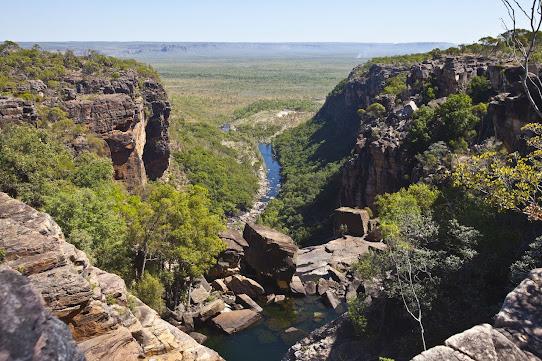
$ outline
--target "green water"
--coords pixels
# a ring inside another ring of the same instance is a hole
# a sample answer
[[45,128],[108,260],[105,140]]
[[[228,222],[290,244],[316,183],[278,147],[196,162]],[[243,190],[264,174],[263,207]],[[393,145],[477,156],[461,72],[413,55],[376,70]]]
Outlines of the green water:
[[[264,307],[263,318],[259,323],[239,333],[228,336],[210,328],[203,332],[210,337],[205,345],[215,350],[227,361],[280,361],[289,347],[315,329],[337,318],[345,310],[340,307],[335,310],[326,307],[321,301],[319,297],[310,296],[302,298],[290,299],[281,304],[275,304]],[[291,327],[296,327],[300,331],[288,334],[283,331]]]

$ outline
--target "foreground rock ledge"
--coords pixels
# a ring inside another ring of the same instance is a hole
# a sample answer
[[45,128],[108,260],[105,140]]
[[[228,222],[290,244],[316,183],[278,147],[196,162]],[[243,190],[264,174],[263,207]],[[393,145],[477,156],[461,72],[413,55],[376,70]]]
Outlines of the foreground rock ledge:
[[[136,298],[129,295],[123,280],[116,275],[107,273],[92,266],[84,253],[65,241],[61,230],[49,215],[40,212],[10,197],[4,193],[0,193],[0,247],[6,251],[5,265],[18,270],[23,274],[42,297],[47,310],[66,323],[79,347],[88,361],[135,360],[150,357],[157,360],[220,361],[224,360],[214,351],[197,343],[194,339],[160,318],[156,312]],[[0,359],[2,359],[3,351],[14,347],[11,340],[5,341],[3,333],[0,337]],[[20,329],[21,334],[40,331]],[[129,297],[131,306],[127,307]],[[37,307],[34,312],[41,311]],[[19,327],[25,327],[23,322]]]

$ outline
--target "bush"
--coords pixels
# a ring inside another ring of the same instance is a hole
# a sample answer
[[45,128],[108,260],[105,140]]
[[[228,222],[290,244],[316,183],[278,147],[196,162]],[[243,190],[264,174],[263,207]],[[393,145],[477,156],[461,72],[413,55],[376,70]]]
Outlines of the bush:
[[6,253],[4,249],[0,248],[0,263],[2,263],[4,261]]
[[164,312],[165,308],[165,304],[163,298],[164,293],[165,289],[159,279],[147,272],[135,285],[133,288],[133,291],[138,298],[147,305],[156,311],[160,314]]
[[406,82],[408,73],[404,72],[406,73],[401,73],[393,77],[387,79],[385,88],[383,89],[383,93],[386,94],[400,96],[403,92],[407,90],[407,86]]
[[365,317],[366,306],[364,302],[361,298],[357,297],[346,301],[348,302],[348,316],[353,325],[357,335],[361,335],[366,332],[368,322],[366,316]]
[[423,107],[415,114],[407,136],[407,146],[412,155],[425,151],[430,144],[443,141],[454,150],[464,150],[476,135],[476,128],[486,108],[481,104],[473,107],[471,98],[465,93],[452,94],[448,98],[441,106],[436,109],[428,107]]
[[12,125],[4,128],[0,134],[0,190],[27,203],[38,207],[43,204],[43,196],[54,191],[55,183],[69,178],[75,166],[71,155],[65,146],[51,137],[50,133],[27,125]]
[[472,78],[468,86],[467,93],[472,99],[475,104],[483,102],[487,102],[494,93],[492,87],[490,80],[486,77],[482,76],[476,76]]
[[374,117],[380,117],[384,115],[385,115],[386,111],[385,107],[382,104],[378,103],[374,103],[368,106],[366,110],[366,113]]

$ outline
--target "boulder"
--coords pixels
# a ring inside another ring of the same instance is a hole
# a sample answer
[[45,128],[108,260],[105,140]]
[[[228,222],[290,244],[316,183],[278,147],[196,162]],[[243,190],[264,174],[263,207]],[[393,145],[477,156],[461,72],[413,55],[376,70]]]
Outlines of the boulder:
[[363,237],[369,232],[369,226],[370,216],[367,210],[363,209],[358,209],[346,207],[342,207],[335,210],[334,215],[334,225],[335,235],[342,235],[341,233],[347,234],[352,236]]
[[247,295],[245,294],[239,294],[241,295],[237,295],[237,302],[242,305],[258,313],[263,312],[263,309],[252,299]]
[[305,291],[307,295],[312,295],[316,294],[317,290],[317,286],[315,282],[313,281],[309,281],[305,283]]
[[237,230],[229,229],[221,233],[220,232],[220,237],[226,245],[226,249],[217,256],[218,260],[216,265],[208,272],[208,276],[212,279],[223,278],[234,275],[239,273],[241,267],[240,262],[244,255],[244,251],[248,246],[247,242],[243,238]]
[[293,295],[301,296],[305,296],[306,294],[305,288],[301,280],[298,276],[293,276],[289,286],[291,291]]
[[259,276],[273,280],[279,288],[283,289],[287,288],[296,270],[297,256],[298,248],[290,237],[277,231],[265,226],[247,223],[244,229],[243,235],[249,246],[245,251],[245,258],[248,265],[257,272]]
[[218,328],[228,334],[233,334],[243,330],[258,322],[261,318],[260,314],[252,310],[246,309],[242,310],[237,310],[229,312],[224,312],[212,319],[213,324]]
[[286,296],[284,295],[276,295],[274,301],[274,303],[281,303],[286,301]]
[[78,349],[67,326],[43,307],[40,294],[33,288],[28,279],[8,267],[0,267],[0,309],[2,313],[0,320],[0,358],[6,360],[20,360],[51,361],[62,360],[85,361],[84,357]]
[[191,290],[190,295],[191,300],[194,304],[198,304],[202,303],[209,298],[210,294],[209,291],[207,291],[203,285],[199,285],[199,286]]
[[199,316],[200,320],[204,322],[220,313],[221,312],[225,309],[225,304],[223,300],[221,299],[217,299],[205,305],[200,309],[200,313]]
[[228,292],[229,291],[223,279],[215,279],[211,284],[212,288],[217,291],[224,293]]
[[191,337],[197,342],[200,344],[206,343],[204,342],[209,338],[205,335],[197,332],[192,332],[188,335]]
[[328,290],[322,295],[323,299],[326,304],[334,309],[336,309],[340,304],[340,302],[338,298],[333,291],[329,290]]
[[240,275],[236,275],[232,277],[229,277],[224,280],[227,287],[230,290],[236,295],[245,294],[254,299],[256,299],[265,294],[264,288],[260,284],[253,280],[249,278]]

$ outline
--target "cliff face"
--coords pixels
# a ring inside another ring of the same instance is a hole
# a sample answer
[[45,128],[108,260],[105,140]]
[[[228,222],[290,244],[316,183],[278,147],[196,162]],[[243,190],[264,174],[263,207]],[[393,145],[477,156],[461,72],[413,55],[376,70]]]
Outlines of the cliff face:
[[[520,130],[522,126],[537,119],[523,94],[520,82],[520,72],[518,68],[509,64],[501,64],[497,59],[469,56],[436,58],[409,67],[397,65],[372,65],[366,72],[361,66],[353,70],[344,84],[330,95],[318,116],[326,119],[340,129],[349,128],[349,134],[345,140],[353,143],[353,155],[346,163],[341,172],[341,189],[338,203],[344,206],[372,206],[376,195],[388,192],[395,192],[412,181],[412,162],[405,150],[404,141],[414,112],[423,105],[434,107],[441,103],[451,94],[467,90],[469,82],[476,76],[486,76],[490,81],[494,95],[489,105],[487,115],[478,129],[479,141],[494,135],[510,150],[520,149],[523,145]],[[405,90],[400,94],[385,94],[384,90],[391,79],[400,75],[406,77]],[[384,114],[357,113],[358,109],[367,109],[372,103],[379,103],[385,107]],[[429,84],[437,90],[435,100],[429,101],[424,99],[423,88]]]
[[[162,176],[169,164],[169,141],[168,134],[170,107],[165,91],[160,83],[152,79],[144,79],[134,71],[126,70],[115,79],[96,76],[88,76],[79,71],[72,72],[63,78],[58,89],[48,88],[42,81],[27,81],[25,86],[31,91],[40,95],[42,105],[52,107],[57,106],[65,110],[76,123],[84,124],[106,142],[109,148],[115,171],[115,178],[124,181],[130,189],[144,184],[149,179],[154,180]],[[38,118],[35,104],[15,98],[0,98],[0,127],[11,122],[28,122],[35,123]]]
[[[134,360],[152,356],[156,360],[195,360],[210,361],[221,360],[217,353],[199,344],[189,336],[160,318],[156,312],[128,293],[123,280],[114,274],[107,273],[91,265],[85,254],[66,242],[60,229],[50,216],[40,212],[0,192],[0,248],[6,251],[4,265],[18,271],[28,278],[32,286],[42,297],[47,310],[64,322],[68,327],[80,350],[88,360]],[[2,347],[13,346],[0,343]]]

